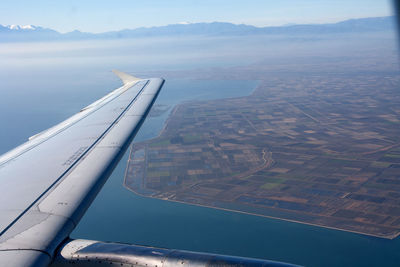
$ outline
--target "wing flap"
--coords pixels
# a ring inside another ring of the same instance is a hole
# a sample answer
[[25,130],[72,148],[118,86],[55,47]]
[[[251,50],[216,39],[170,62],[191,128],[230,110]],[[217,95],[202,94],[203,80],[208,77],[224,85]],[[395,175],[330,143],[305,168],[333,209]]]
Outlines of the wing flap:
[[136,116],[143,116],[146,111],[146,107],[149,105],[150,105],[154,98],[154,95],[152,94],[143,94],[136,102],[135,104],[137,108],[135,109],[130,109],[127,113],[127,115]]

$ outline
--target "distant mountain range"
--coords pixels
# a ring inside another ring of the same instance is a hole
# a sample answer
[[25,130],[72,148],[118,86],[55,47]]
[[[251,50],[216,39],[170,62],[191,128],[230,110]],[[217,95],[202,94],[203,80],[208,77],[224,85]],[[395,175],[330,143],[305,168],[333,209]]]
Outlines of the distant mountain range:
[[389,31],[393,31],[395,28],[394,16],[388,17],[378,17],[372,18],[352,19],[336,23],[325,24],[292,25],[269,27],[258,27],[242,24],[238,25],[230,23],[221,22],[203,23],[188,23],[178,24],[156,27],[145,27],[134,29],[128,29],[117,31],[112,31],[98,34],[82,32],[76,30],[68,33],[60,33],[54,30],[31,25],[20,26],[18,25],[0,26],[0,42],[58,40],[73,40],[96,39],[114,39],[157,36],[179,36],[186,35],[221,36],[260,35],[292,35],[307,34],[311,35],[322,34],[355,33]]

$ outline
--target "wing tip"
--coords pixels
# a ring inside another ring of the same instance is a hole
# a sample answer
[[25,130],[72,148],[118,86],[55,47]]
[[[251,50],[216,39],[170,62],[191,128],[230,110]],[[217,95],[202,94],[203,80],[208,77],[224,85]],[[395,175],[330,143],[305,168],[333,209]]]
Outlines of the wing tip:
[[122,81],[124,85],[128,83],[135,82],[141,80],[141,79],[136,77],[120,71],[115,69],[113,69],[112,72],[119,77]]

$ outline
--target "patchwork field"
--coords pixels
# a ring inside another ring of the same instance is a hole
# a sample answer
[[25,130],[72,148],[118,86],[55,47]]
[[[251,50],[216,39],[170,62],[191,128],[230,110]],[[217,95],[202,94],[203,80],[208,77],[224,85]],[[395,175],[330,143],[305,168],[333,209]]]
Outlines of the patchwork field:
[[259,86],[251,96],[210,101],[196,101],[176,106],[172,111],[164,129],[159,137],[146,142],[135,144],[132,149],[124,184],[134,192],[147,196],[245,212],[389,238],[395,238],[400,232],[400,99],[398,91],[399,75],[360,74],[353,76],[322,74],[302,77],[271,77],[262,79]]

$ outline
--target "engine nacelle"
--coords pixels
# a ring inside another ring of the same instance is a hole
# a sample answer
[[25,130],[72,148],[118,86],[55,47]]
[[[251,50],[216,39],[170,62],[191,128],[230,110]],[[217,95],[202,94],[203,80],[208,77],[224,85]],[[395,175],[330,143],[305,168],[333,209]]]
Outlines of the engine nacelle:
[[228,256],[205,253],[200,253],[187,251],[157,248],[133,245],[85,240],[69,240],[59,250],[52,265],[57,267],[66,266],[125,266],[158,267],[163,267],[182,266],[180,267],[194,266],[198,267],[203,266],[221,266],[225,267],[252,266],[272,266],[276,267],[291,266],[295,265],[265,260],[240,257]]

